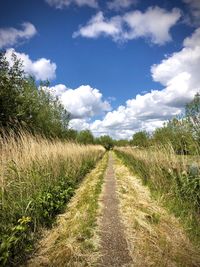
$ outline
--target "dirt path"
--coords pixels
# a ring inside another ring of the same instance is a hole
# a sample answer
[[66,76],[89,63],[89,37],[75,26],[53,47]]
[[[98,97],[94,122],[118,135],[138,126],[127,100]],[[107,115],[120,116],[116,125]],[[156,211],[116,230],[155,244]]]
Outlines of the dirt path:
[[129,253],[122,223],[120,219],[119,208],[118,206],[119,204],[116,193],[116,185],[115,176],[113,168],[113,160],[112,155],[110,152],[107,170],[105,176],[105,181],[104,188],[101,201],[102,207],[102,216],[100,220],[100,233],[99,233],[101,249],[100,251],[102,256],[100,258],[98,266],[130,266],[132,260]]
[[109,152],[109,161],[107,153],[92,172],[87,175],[75,195],[67,206],[66,212],[58,217],[56,226],[47,232],[41,240],[32,258],[28,262],[26,267],[82,267],[86,266],[95,267],[123,267],[128,266],[141,267],[195,267],[200,266],[200,259],[198,251],[191,243],[187,236],[178,219],[163,208],[160,202],[152,198],[151,193],[148,188],[142,184],[141,180],[134,176],[119,158],[112,152]]

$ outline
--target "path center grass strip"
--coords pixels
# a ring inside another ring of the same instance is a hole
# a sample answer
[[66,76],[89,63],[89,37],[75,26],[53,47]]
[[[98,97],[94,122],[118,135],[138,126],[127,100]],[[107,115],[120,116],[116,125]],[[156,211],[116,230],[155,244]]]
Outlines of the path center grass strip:
[[97,221],[99,210],[99,196],[101,192],[104,174],[107,166],[108,158],[108,154],[105,154],[102,160],[97,165],[95,169],[84,178],[84,180],[69,204],[65,213],[58,218],[56,227],[46,233],[45,237],[41,241],[38,247],[38,250],[36,254],[28,264],[29,267],[46,266],[55,266],[60,267],[71,266],[69,267],[78,266],[95,266],[99,256],[98,248],[99,244],[98,236],[96,232],[97,230]]
[[196,267],[200,266],[200,254],[190,241],[187,236],[184,230],[177,219],[173,215],[168,213],[156,200],[152,199],[149,188],[143,185],[141,180],[133,175],[123,163],[115,156],[115,163],[114,167],[117,180],[118,196],[120,203],[120,208],[125,229],[131,255],[134,262],[133,266],[138,267],[147,267],[151,266],[158,267],[171,266],[189,267],[191,266]]

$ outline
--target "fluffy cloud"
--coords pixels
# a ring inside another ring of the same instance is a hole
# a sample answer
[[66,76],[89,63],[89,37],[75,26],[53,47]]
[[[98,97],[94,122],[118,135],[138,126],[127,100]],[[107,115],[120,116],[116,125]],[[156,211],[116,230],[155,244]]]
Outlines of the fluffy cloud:
[[14,28],[1,28],[0,31],[0,49],[6,47],[14,45],[20,41],[25,40],[27,40],[34,36],[37,32],[35,26],[32,24],[28,22],[22,24],[22,30],[21,30]]
[[125,38],[128,39],[134,39],[140,37],[149,37],[152,43],[157,44],[161,44],[161,45],[171,40],[171,36],[169,32],[172,26],[176,24],[176,23],[179,19],[181,15],[179,9],[174,8],[171,12],[169,12],[165,10],[158,7],[153,7],[155,8],[149,7],[145,13],[143,13],[140,11],[135,11],[128,13],[124,16],[124,19],[127,24],[130,28],[130,31],[125,34]]
[[86,119],[73,119],[71,120],[70,120],[69,124],[69,128],[76,129],[78,131],[89,129],[90,129],[90,125],[87,121]]
[[108,3],[107,5],[109,9],[119,11],[119,10],[128,8],[133,5],[137,3],[137,0],[113,0],[109,2]]
[[158,7],[150,7],[143,13],[138,10],[132,12],[128,12],[121,16],[115,16],[108,19],[105,18],[102,12],[98,12],[95,16],[92,17],[88,23],[73,34],[73,37],[77,37],[80,36],[90,38],[96,38],[102,35],[108,36],[117,41],[125,41],[135,39],[141,37],[149,38],[152,43],[161,45],[171,40],[171,36],[169,32],[172,26],[176,24],[179,19],[181,15],[180,10],[175,8],[170,12]]
[[79,87],[76,89],[70,89],[65,86],[65,85],[60,84],[53,87],[47,88],[45,88],[55,96],[58,96],[61,102],[65,107],[71,114],[72,119],[74,119],[73,123],[74,123],[75,127],[80,120],[81,119],[87,119],[92,117],[96,115],[102,114],[102,113],[110,110],[111,109],[110,105],[108,101],[103,101],[102,96],[102,95],[98,89],[93,88],[88,85],[83,85]]
[[181,114],[186,103],[192,100],[195,94],[200,91],[199,85],[200,81],[199,69],[200,63],[200,28],[194,32],[192,36],[185,39],[183,43],[183,48],[181,51],[174,53],[166,59],[165,59],[159,64],[153,65],[151,69],[153,80],[159,82],[166,87],[162,90],[153,90],[150,92],[143,95],[137,95],[136,98],[128,100],[125,105],[120,106],[115,110],[108,112],[102,120],[97,120],[90,124],[90,128],[96,135],[109,134],[116,138],[129,138],[135,131],[142,130],[152,131],[157,127],[161,127],[164,122],[174,116]]
[[189,5],[190,11],[192,16],[191,19],[194,24],[199,25],[200,25],[200,1],[198,0],[184,0],[182,1]]
[[174,87],[177,88],[176,93],[176,99],[183,96],[187,92],[190,96],[199,89],[200,79],[199,73],[200,59],[200,28],[198,28],[191,37],[186,38],[183,43],[184,47],[180,52],[173,53],[168,59],[164,59],[159,65],[152,66],[151,70],[154,81],[157,81],[170,88]]
[[96,0],[44,0],[51,6],[53,6],[59,9],[61,9],[65,7],[67,7],[72,4],[79,6],[79,7],[84,6],[88,6],[93,8],[97,8],[98,6],[98,1]]
[[73,36],[74,38],[79,36],[90,38],[96,38],[100,36],[101,35],[105,35],[110,36],[114,39],[117,40],[121,34],[122,32],[121,17],[117,16],[114,17],[110,19],[109,20],[105,18],[102,12],[98,12],[95,16],[93,16],[86,26],[80,28],[79,31],[75,32],[74,32]]
[[24,71],[28,74],[35,77],[37,81],[38,80],[50,80],[55,78],[56,64],[45,58],[41,58],[35,61],[32,61],[27,54],[21,53],[16,52],[13,48],[11,48],[7,50],[5,55],[10,64],[12,64],[12,54],[14,53],[17,57],[17,58],[21,60],[23,64]]

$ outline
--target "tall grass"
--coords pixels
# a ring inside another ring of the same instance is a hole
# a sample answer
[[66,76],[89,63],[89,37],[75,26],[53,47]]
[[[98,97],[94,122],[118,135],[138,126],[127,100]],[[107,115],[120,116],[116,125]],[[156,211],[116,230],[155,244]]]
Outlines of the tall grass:
[[172,148],[170,146],[166,147],[156,147],[149,149],[140,149],[128,147],[124,148],[116,148],[117,155],[123,159],[127,166],[143,180],[143,183],[149,186],[153,195],[163,203],[171,211],[177,216],[179,217],[192,239],[198,243],[200,242],[200,225],[199,221],[200,205],[200,174],[199,170],[200,162],[200,158],[196,156],[179,156],[175,154]]
[[1,157],[0,168],[0,264],[16,264],[22,259],[16,254],[21,254],[30,249],[36,232],[43,226],[50,226],[52,223],[56,214],[62,211],[66,203],[72,196],[77,185],[85,175],[103,155],[104,149],[100,146],[86,146],[54,140],[55,141],[48,140],[39,136],[33,136],[27,133],[21,132],[17,137],[12,135],[1,137],[0,142],[0,153]]

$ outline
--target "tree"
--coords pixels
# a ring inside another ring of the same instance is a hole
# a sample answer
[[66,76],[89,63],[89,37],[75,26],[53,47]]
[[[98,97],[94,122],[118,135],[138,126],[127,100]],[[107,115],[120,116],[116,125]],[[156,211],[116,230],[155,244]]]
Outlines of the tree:
[[131,143],[132,145],[140,147],[148,147],[149,143],[149,136],[147,132],[145,131],[140,131],[136,133],[135,133],[132,138]]
[[131,143],[127,140],[125,139],[121,139],[119,140],[115,140],[114,142],[116,146],[129,146],[130,144]]
[[114,140],[108,135],[103,135],[105,136],[102,136],[96,139],[96,143],[97,143],[105,147],[106,150],[109,150],[113,148],[114,144]]
[[77,136],[77,141],[82,144],[94,144],[94,138],[90,130],[83,130],[79,132]]
[[16,58],[15,54],[12,55],[12,65],[6,60],[5,53],[0,53],[0,125],[1,129],[13,129],[16,133],[19,128],[24,128],[34,133],[39,133],[49,137],[59,137],[64,138],[68,127],[69,119],[69,113],[64,108],[57,98],[55,98],[42,87],[38,87],[35,81],[32,77],[27,77],[22,68],[22,62]]
[[196,148],[196,143],[194,139],[191,131],[185,118],[177,119],[178,118],[174,118],[168,122],[164,127],[156,129],[153,135],[153,136],[152,140],[154,144],[163,145],[163,146],[168,145],[166,146],[171,145],[176,154],[192,154],[195,152]]
[[186,105],[185,114],[186,112],[186,117],[190,126],[191,130],[193,133],[195,138],[198,140],[198,141],[200,145],[200,93],[197,93],[192,101]]
[[13,53],[12,58],[13,63],[11,67],[6,59],[5,54],[5,53],[1,52],[0,55],[0,123],[1,127],[11,126],[18,121],[18,108],[21,104],[20,94],[21,95],[22,94],[24,82],[24,72],[23,72],[21,63],[16,57]]
[[72,129],[68,129],[66,133],[66,139],[70,141],[77,141],[78,132],[76,130]]

